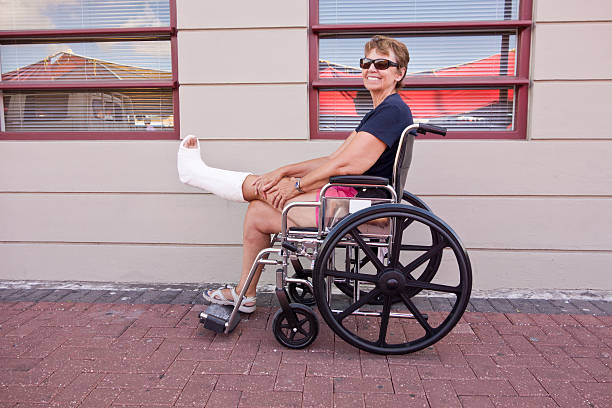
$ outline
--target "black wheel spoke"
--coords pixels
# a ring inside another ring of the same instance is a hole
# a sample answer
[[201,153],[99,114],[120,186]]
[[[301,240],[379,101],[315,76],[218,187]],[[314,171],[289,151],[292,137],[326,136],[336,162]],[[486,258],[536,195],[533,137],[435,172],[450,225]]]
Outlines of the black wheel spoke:
[[342,312],[334,316],[336,320],[340,322],[349,315],[353,312],[369,302],[377,296],[382,290],[375,288],[369,292]]
[[383,310],[381,316],[381,321],[378,340],[377,343],[378,346],[384,346],[386,343],[386,337],[388,326],[391,308],[391,300],[390,296],[385,296],[384,301]]
[[384,266],[370,247],[361,237],[358,232],[357,233],[354,229],[350,231],[351,236],[353,237],[365,254],[366,256],[372,263],[376,268],[378,272],[382,272],[384,270]]
[[378,277],[374,275],[360,274],[343,272],[343,271],[334,270],[326,268],[325,271],[325,275],[335,277],[342,278],[346,278],[352,280],[356,280],[374,283],[378,282]]
[[297,331],[291,330],[290,333],[291,333],[289,337],[290,340],[294,340],[295,337],[297,333]]
[[408,307],[409,310],[424,329],[429,336],[433,335],[435,331],[429,324],[423,315],[413,303],[408,296],[402,293],[400,295],[404,304]]
[[400,219],[395,218],[393,224],[394,228],[392,240],[392,244],[390,256],[389,261],[389,266],[394,267],[398,264],[401,249],[401,245],[403,234],[404,229]]
[[401,245],[401,250],[406,251],[427,251],[432,249],[432,246],[424,245]]
[[418,280],[409,280],[406,282],[406,286],[423,290],[429,290],[439,292],[459,294],[462,290],[460,286],[451,286],[431,283],[427,282],[423,282]]
[[434,246],[424,254],[420,256],[414,260],[405,267],[403,269],[404,275],[408,275],[425,262],[443,250],[446,246],[446,242],[444,241]]

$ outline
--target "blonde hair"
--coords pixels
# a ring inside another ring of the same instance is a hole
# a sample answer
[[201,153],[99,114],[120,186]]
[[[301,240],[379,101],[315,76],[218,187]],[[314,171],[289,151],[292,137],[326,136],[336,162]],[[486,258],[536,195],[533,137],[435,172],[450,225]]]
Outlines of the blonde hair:
[[398,69],[406,68],[401,80],[396,83],[395,88],[397,89],[401,88],[403,80],[407,71],[407,66],[410,59],[409,53],[407,47],[402,42],[386,36],[376,35],[365,44],[364,50],[366,55],[372,50],[375,49],[381,53],[387,55],[392,51],[395,55],[397,57]]

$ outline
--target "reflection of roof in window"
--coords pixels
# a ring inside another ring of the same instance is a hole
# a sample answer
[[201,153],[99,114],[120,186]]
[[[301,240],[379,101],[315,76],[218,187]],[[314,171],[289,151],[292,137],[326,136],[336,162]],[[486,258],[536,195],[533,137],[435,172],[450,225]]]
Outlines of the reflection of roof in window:
[[75,54],[69,49],[49,56],[37,62],[6,73],[2,75],[2,81],[21,80],[149,80],[153,79],[162,80],[170,80],[172,73],[163,71],[118,64],[111,62]]

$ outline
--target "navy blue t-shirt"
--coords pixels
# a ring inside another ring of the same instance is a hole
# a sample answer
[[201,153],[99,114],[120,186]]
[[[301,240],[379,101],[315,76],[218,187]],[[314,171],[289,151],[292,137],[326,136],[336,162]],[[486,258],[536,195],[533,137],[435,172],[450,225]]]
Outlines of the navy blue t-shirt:
[[364,116],[359,125],[355,130],[357,132],[363,131],[372,134],[386,144],[386,148],[378,159],[363,175],[384,177],[390,180],[392,179],[394,161],[402,131],[413,122],[411,111],[407,104],[403,101],[398,93],[394,93],[385,98],[383,102]]

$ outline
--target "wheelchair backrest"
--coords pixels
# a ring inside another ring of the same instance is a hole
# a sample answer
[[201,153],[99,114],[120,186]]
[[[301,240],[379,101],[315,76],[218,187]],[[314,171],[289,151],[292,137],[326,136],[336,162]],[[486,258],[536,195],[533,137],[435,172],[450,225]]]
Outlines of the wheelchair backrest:
[[399,201],[401,202],[401,199],[407,178],[408,171],[411,163],[415,134],[410,133],[410,126],[403,131],[399,142],[394,164],[392,185],[396,192]]

